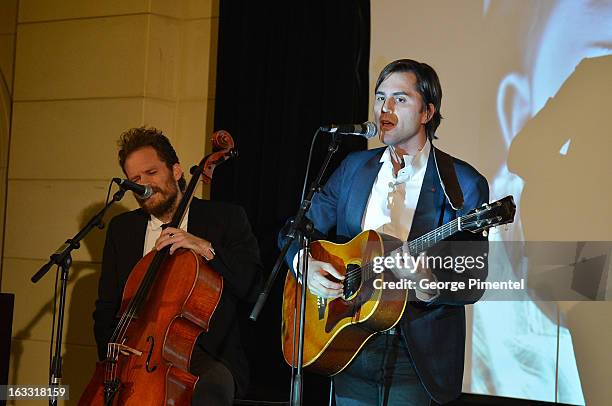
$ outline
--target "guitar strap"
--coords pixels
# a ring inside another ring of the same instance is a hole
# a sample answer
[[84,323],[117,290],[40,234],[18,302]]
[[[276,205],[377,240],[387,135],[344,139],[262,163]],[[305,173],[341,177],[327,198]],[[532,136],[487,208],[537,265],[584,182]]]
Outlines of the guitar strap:
[[434,147],[432,143],[434,161],[440,182],[442,188],[447,200],[455,211],[463,208],[464,202],[464,198],[455,170],[452,156]]

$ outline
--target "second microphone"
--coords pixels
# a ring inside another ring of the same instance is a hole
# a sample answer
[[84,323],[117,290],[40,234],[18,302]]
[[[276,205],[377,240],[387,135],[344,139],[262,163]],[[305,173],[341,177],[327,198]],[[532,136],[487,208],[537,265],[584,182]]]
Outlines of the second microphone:
[[133,192],[141,199],[146,199],[150,197],[153,193],[152,187],[149,185],[143,185],[130,181],[126,179],[117,178],[113,178],[112,181],[118,184],[121,188],[125,190],[129,190]]

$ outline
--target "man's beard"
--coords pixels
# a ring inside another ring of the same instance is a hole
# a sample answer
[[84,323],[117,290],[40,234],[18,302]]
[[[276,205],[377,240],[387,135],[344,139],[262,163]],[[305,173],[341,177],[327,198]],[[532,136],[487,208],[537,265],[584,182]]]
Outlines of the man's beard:
[[152,215],[159,219],[163,218],[167,215],[172,213],[177,203],[178,189],[175,185],[171,185],[165,194],[159,187],[152,187],[154,194],[152,197],[156,195],[162,197],[162,200],[154,204],[147,204],[147,200],[138,199],[141,207],[147,214]]

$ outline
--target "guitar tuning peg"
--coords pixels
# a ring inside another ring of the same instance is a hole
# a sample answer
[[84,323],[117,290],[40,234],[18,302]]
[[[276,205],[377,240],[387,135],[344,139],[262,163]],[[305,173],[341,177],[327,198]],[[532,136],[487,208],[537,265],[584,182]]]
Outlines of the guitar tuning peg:
[[485,238],[486,237],[488,236],[488,232],[487,230],[483,230],[482,234]]

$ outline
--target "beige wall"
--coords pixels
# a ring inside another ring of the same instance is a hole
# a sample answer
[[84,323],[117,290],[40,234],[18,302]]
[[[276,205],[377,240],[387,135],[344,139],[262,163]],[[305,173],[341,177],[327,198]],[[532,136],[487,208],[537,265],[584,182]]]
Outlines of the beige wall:
[[[212,128],[218,18],[218,1],[179,1],[145,0],[113,1],[73,0],[58,2],[42,0],[20,0],[16,28],[15,72],[8,173],[2,290],[16,294],[11,366],[9,384],[46,384],[54,274],[50,273],[36,285],[28,280],[62,242],[76,233],[88,218],[100,208],[106,195],[108,179],[122,174],[116,162],[116,141],[120,133],[129,127],[149,125],[162,129],[172,140],[185,169],[198,162],[210,146],[206,145]],[[94,230],[75,254],[68,290],[64,342],[64,383],[70,384],[71,400],[67,404],[75,404],[93,369],[95,357],[91,315],[96,294],[104,231]],[[12,34],[2,32],[1,67],[4,78],[11,64],[4,49]],[[136,206],[128,195],[108,217]],[[3,137],[2,158],[6,150]]]
[[[7,0],[0,2],[0,255],[2,255],[2,250],[4,235],[6,196],[6,188],[8,169],[10,121],[11,117],[14,63],[16,30],[17,22],[17,12],[18,0]],[[0,287],[1,289],[2,271],[2,265],[0,262]]]

